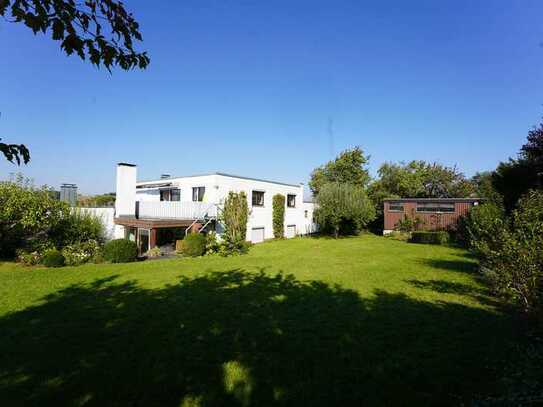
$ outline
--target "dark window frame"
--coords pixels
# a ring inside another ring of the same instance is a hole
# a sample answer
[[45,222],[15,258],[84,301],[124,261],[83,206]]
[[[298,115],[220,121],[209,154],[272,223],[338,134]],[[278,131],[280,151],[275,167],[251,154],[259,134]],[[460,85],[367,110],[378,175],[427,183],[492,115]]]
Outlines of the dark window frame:
[[447,202],[440,202],[437,201],[433,202],[416,202],[416,213],[456,213],[456,207],[455,203]]
[[[253,208],[254,207],[264,207],[265,199],[265,191],[255,190],[253,190],[251,196],[251,200]],[[258,196],[262,197],[261,198],[261,203],[259,203],[260,199],[254,199]]]
[[192,201],[195,202],[203,202],[203,200],[205,196],[205,186],[200,186],[196,187],[192,187]]
[[[287,200],[286,198],[287,203],[287,207],[290,208],[296,208],[296,194],[287,194]],[[290,201],[291,197],[293,199],[293,203],[291,206]]]

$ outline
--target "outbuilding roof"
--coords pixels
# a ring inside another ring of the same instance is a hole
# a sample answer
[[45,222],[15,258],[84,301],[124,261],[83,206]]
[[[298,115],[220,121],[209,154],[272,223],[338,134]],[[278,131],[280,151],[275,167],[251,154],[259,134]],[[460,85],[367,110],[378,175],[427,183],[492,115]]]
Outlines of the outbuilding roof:
[[389,202],[391,201],[396,202],[452,202],[478,202],[484,200],[484,198],[387,198],[382,201]]

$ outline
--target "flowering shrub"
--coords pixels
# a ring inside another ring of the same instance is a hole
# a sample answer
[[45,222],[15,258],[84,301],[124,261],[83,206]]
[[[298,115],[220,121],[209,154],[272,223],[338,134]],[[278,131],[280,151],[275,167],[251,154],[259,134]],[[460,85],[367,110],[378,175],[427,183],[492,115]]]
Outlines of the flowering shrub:
[[42,258],[44,254],[37,251],[33,251],[31,252],[23,250],[18,250],[16,260],[20,263],[26,266],[33,266],[41,263]]
[[62,250],[62,253],[65,259],[65,264],[72,266],[80,265],[86,263],[90,261],[98,255],[100,251],[100,246],[96,240],[88,240],[88,241],[65,246]]
[[159,247],[155,247],[153,248],[148,250],[145,254],[148,258],[157,258],[161,256],[162,255],[161,250]]

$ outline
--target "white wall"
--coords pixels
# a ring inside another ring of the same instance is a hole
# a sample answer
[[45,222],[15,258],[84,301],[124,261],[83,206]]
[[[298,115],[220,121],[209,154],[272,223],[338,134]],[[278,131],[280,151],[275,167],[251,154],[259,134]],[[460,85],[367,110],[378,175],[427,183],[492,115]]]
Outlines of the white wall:
[[[250,214],[247,230],[247,238],[250,239],[253,228],[264,228],[265,239],[273,239],[272,200],[274,195],[279,193],[285,196],[285,206],[287,194],[296,195],[296,208],[285,207],[285,232],[288,225],[296,225],[296,234],[301,235],[316,232],[315,226],[312,221],[314,204],[303,202],[304,194],[304,185],[289,185],[266,181],[256,180],[216,174],[190,177],[172,178],[147,182],[138,182],[139,186],[157,185],[171,182],[171,188],[180,188],[181,202],[192,201],[192,188],[202,186],[206,188],[204,202],[214,203],[220,206],[230,191],[239,192],[243,191],[247,195]],[[160,194],[158,189],[137,189],[135,200],[140,201],[160,201]],[[252,190],[264,191],[264,207],[252,207]],[[218,234],[222,230],[219,225],[217,229]],[[304,215],[307,210],[307,217]]]
[[[265,239],[269,239],[273,238],[273,221],[272,217],[273,213],[272,200],[274,195],[279,193],[285,195],[285,202],[287,194],[292,194],[296,195],[296,208],[285,207],[285,227],[292,224],[296,225],[296,230],[297,234],[303,233],[303,185],[293,186],[270,182],[231,177],[220,175],[216,175],[218,188],[217,195],[220,201],[224,201],[229,191],[239,192],[244,191],[247,195],[250,214],[247,229],[247,238],[250,239],[253,228],[264,228],[264,235]],[[264,207],[252,207],[252,190],[264,191]]]
[[[192,201],[192,187],[205,187],[204,202],[216,203],[216,175],[203,175],[205,176],[200,176],[176,178],[172,178],[148,182],[138,182],[138,185],[144,186],[156,184],[157,185],[168,183],[172,184],[170,188],[176,188],[180,189],[180,201],[185,202]],[[144,188],[146,189],[136,189],[136,201],[160,201],[160,194],[159,189]]]
[[124,227],[114,224],[115,208],[74,208],[75,210],[79,210],[84,213],[90,213],[96,216],[101,219],[106,231],[106,239],[108,240],[120,238],[124,238]]

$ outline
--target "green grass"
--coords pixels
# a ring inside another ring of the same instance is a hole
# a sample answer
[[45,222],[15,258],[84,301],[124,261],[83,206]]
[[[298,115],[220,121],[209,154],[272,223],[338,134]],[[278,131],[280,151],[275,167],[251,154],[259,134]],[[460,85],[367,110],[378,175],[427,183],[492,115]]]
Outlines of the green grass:
[[302,405],[458,405],[495,391],[496,370],[514,332],[514,321],[499,308],[477,280],[474,261],[462,250],[449,247],[410,244],[369,235],[350,239],[298,239],[265,243],[252,248],[249,255],[229,258],[213,257],[168,260],[114,265],[89,265],[59,269],[27,268],[11,263],[0,264],[0,405],[117,405],[121,406]]

